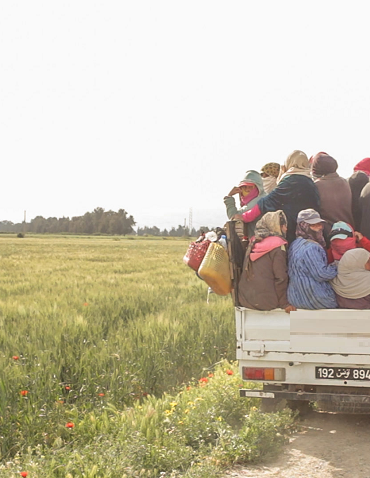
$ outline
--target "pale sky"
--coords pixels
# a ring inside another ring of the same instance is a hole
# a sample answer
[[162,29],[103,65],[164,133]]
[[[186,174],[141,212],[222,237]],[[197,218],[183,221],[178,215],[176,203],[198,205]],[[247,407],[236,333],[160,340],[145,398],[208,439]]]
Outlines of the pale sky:
[[116,211],[121,208],[132,214],[139,226],[176,227],[188,219],[190,206],[193,211],[193,225],[223,225],[226,220],[223,198],[248,169],[257,169],[270,160],[282,163],[293,149],[301,149],[309,156],[323,150],[337,159],[341,176],[350,177],[355,163],[370,155],[370,70],[367,1],[237,1],[99,1],[11,1],[1,3],[0,28],[0,154],[4,168],[1,189],[0,220],[22,221],[25,209],[28,221],[37,215],[59,217],[81,215],[99,206]]

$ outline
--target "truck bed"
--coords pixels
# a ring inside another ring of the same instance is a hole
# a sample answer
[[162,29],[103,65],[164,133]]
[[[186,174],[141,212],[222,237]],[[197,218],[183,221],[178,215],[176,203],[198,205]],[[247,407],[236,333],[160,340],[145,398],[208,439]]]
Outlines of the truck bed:
[[329,309],[313,310],[298,310],[289,314],[281,309],[266,312],[252,310],[241,307],[236,307],[236,316],[237,336],[239,351],[257,351],[264,347],[265,352],[309,353],[370,355],[370,310]]
[[[243,377],[243,369],[250,368],[283,369],[284,378],[279,380],[271,380],[269,384],[282,385],[294,384],[297,389],[307,386],[321,386],[339,387],[349,389],[353,387],[360,389],[370,388],[370,311],[348,310],[299,310],[288,314],[282,309],[265,312],[236,307],[237,357]],[[264,383],[267,381],[255,379]]]

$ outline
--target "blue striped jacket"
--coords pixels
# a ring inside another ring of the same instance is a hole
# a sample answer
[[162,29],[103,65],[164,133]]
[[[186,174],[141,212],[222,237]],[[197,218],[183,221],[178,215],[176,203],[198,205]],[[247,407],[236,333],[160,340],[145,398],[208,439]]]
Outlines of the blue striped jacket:
[[337,303],[333,289],[328,281],[334,278],[337,274],[337,268],[336,264],[332,264],[328,265],[327,257],[324,248],[317,243],[299,237],[293,241],[289,248],[288,257],[288,265],[289,283],[287,291],[287,297],[290,304],[298,308],[308,309],[337,308]]

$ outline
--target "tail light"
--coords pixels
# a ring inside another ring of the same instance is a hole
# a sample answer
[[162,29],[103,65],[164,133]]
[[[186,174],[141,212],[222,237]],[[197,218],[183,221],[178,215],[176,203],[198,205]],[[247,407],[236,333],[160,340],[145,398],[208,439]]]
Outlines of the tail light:
[[271,381],[285,381],[285,368],[262,368],[246,367],[242,367],[242,376],[244,380],[250,380]]

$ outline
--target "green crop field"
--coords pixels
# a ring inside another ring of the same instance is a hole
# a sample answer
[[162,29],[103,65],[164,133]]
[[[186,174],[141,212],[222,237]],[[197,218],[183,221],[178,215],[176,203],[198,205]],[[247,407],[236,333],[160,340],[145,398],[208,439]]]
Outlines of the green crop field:
[[[231,298],[212,295],[207,306],[207,286],[181,261],[189,242],[184,240],[109,237],[29,236],[23,239],[2,235],[0,239],[1,268],[0,299],[0,477],[95,477],[218,476],[220,467],[234,462],[258,459],[263,451],[274,447],[291,421],[289,414],[263,415],[254,409],[256,402],[238,399],[237,390],[241,383],[235,362],[235,324]],[[239,423],[247,414],[249,423]]]

